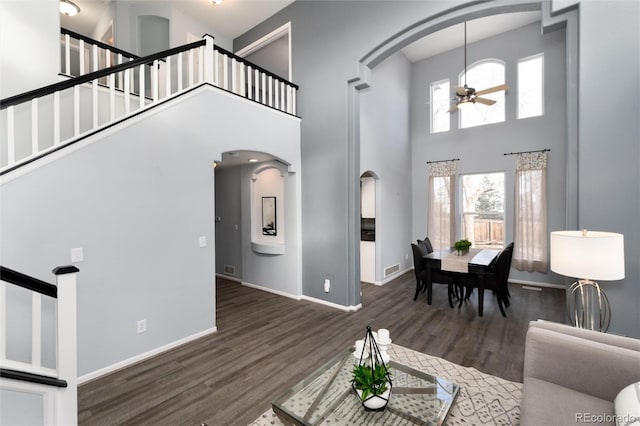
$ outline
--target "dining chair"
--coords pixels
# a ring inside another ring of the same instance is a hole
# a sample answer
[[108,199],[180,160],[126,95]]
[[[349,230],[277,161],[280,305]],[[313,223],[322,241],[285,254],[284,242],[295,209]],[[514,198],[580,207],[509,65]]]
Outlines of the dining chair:
[[446,284],[448,287],[448,299],[450,307],[453,308],[453,303],[454,287],[457,283],[457,274],[444,272],[435,269],[431,271],[431,284],[427,280],[427,273],[426,262],[423,256],[429,254],[426,250],[424,246],[416,244],[411,244],[414,261],[414,270],[416,278],[416,291],[414,297],[414,301],[416,300],[421,290],[427,292],[427,301],[428,305],[432,305],[432,283]]
[[504,308],[510,306],[508,284],[508,279],[510,271],[512,257],[513,253],[514,243],[512,242],[503,249],[498,255],[495,260],[495,264],[490,265],[488,273],[484,277],[483,289],[478,288],[478,301],[479,307],[483,302],[484,290],[492,290],[495,294],[502,316],[507,317]]
[[428,253],[432,253],[434,250],[431,243],[429,238],[426,235],[425,238],[422,240],[417,240],[417,244],[419,245],[423,245]]

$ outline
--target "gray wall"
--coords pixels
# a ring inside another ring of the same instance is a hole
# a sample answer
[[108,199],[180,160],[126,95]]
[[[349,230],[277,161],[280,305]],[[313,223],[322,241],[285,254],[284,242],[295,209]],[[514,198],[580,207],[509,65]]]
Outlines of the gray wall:
[[[359,2],[296,2],[235,40],[234,49],[240,49],[289,21],[292,26],[293,74],[300,87],[299,111],[304,120],[302,124],[303,192],[303,293],[347,305],[359,302],[351,274],[355,268],[348,240],[356,237],[353,224],[358,210],[352,208],[358,194],[352,181],[359,170],[346,154],[359,148],[350,146],[348,141],[359,140],[359,122],[350,117],[351,93],[345,84],[355,77],[362,77],[356,84],[366,81],[367,69],[360,66],[371,58],[369,52],[382,55],[396,50],[419,33],[402,33],[412,25],[431,31],[439,23],[450,19],[454,23],[513,2],[492,2],[477,4],[470,2]],[[579,3],[580,42],[570,45],[571,52],[579,55],[579,81],[575,80],[575,90],[581,95],[579,109],[573,105],[567,110],[575,116],[568,118],[570,128],[578,128],[580,155],[577,165],[585,182],[569,182],[567,197],[570,201],[579,198],[580,226],[590,226],[612,230],[616,228],[627,236],[627,279],[610,285],[614,315],[613,330],[639,336],[640,275],[638,261],[640,255],[638,247],[640,207],[638,201],[638,101],[628,91],[637,85],[640,41],[638,34],[638,2],[596,0]],[[322,292],[322,282],[326,273],[333,273],[337,279],[332,285],[336,290],[325,296]],[[600,164],[602,151],[615,146],[616,163]],[[575,2],[562,1],[551,6],[557,11]],[[455,8],[443,18],[435,15],[447,8]],[[614,189],[613,182],[628,188],[627,192]],[[605,95],[597,88],[609,84]],[[599,171],[589,178],[586,174],[592,170]],[[632,167],[618,167],[622,164],[632,163]],[[574,221],[568,213],[567,222]],[[551,151],[554,159],[558,151]]]
[[[486,58],[499,59],[505,63],[505,79],[510,88],[505,98],[505,122],[463,129],[458,129],[458,112],[450,114],[450,131],[430,134],[430,83],[449,78],[452,92],[457,83],[458,74],[463,70],[464,50],[460,48],[435,56],[414,64],[412,71],[412,119],[413,221],[413,233],[416,238],[427,234],[428,162],[460,157],[457,174],[500,171],[505,172],[506,181],[505,226],[505,244],[514,240],[514,219],[515,156],[504,156],[503,153],[550,148],[547,174],[548,186],[548,231],[565,229],[566,98],[565,33],[562,29],[542,36],[540,23],[535,23],[522,28],[471,44],[467,48],[468,65]],[[518,59],[544,52],[544,116],[517,120],[517,63]],[[512,269],[510,279],[547,283],[563,283],[562,278],[552,273],[544,274],[523,272]],[[470,81],[470,86],[482,89]],[[456,223],[462,223],[459,214]]]
[[640,72],[640,1],[582,1],[580,5],[580,54],[579,71],[580,75],[579,122],[579,228],[617,232],[624,234],[626,279],[620,281],[600,283],[609,298],[612,308],[612,320],[611,331],[640,337],[640,109],[638,93]]
[[[2,214],[0,221],[2,264],[49,282],[52,267],[70,262],[70,248],[83,247],[85,260],[78,264],[78,371],[84,375],[210,329],[215,325],[214,178],[213,160],[221,160],[221,153],[232,149],[267,150],[279,158],[287,159],[295,170],[299,168],[299,120],[206,86],[88,140],[55,161],[1,184]],[[136,334],[136,321],[147,318],[148,331]],[[199,249],[199,236],[206,236],[207,246]]]
[[289,80],[289,34],[287,33],[267,45],[252,53],[244,56],[245,59],[281,77],[286,80]]
[[242,275],[242,255],[241,238],[243,227],[241,215],[241,168],[239,167],[215,168],[215,187],[216,215],[221,220],[216,222],[216,274],[224,274],[224,265],[235,266],[236,278],[240,279]]
[[413,266],[409,245],[412,240],[411,227],[411,171],[409,167],[411,155],[411,146],[409,134],[409,114],[411,86],[411,64],[402,53],[398,53],[388,59],[373,71],[371,77],[371,87],[362,91],[360,99],[360,173],[371,170],[379,178],[376,182],[377,195],[376,200],[376,282],[385,281],[384,269],[395,264],[400,264],[399,273]]

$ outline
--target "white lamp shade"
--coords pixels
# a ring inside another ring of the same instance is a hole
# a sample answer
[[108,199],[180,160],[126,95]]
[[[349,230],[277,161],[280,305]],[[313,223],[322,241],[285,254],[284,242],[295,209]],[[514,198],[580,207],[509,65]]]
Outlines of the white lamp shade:
[[624,257],[624,238],[622,234],[606,232],[590,231],[557,231],[551,232],[550,241],[550,262],[552,271],[567,276],[581,279],[600,280],[619,280],[625,278]]

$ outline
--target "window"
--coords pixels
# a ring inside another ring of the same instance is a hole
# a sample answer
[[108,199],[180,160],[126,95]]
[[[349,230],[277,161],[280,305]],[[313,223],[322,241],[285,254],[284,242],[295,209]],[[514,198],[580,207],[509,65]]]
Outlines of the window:
[[462,195],[462,210],[461,232],[462,238],[467,239],[472,242],[475,248],[502,248],[504,244],[504,216],[505,194],[505,172],[497,172],[493,173],[461,175]]
[[449,247],[453,244],[455,236],[455,198],[454,193],[455,186],[457,165],[455,161],[443,161],[430,164],[429,179],[428,210],[427,230],[434,249],[437,250],[444,248]]
[[450,98],[450,84],[448,79],[431,83],[430,88],[431,123],[431,133],[445,132],[450,130],[450,114],[448,113]]
[[[480,96],[481,97],[498,101],[493,105],[489,106],[478,103],[469,106],[459,110],[460,129],[505,121],[505,90],[492,93]],[[495,59],[491,59],[478,62],[468,67],[466,79],[464,70],[459,74],[459,85],[463,86],[466,80],[467,85],[474,88],[478,91],[490,88],[505,83],[505,66],[503,62]]]
[[543,97],[544,79],[544,57],[542,53],[528,58],[523,58],[518,61],[518,119],[543,115],[544,95]]

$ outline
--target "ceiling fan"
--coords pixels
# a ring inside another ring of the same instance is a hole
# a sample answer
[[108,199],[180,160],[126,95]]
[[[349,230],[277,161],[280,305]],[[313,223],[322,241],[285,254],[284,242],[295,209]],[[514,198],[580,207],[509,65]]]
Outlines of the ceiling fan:
[[467,32],[466,21],[464,27],[464,86],[460,86],[456,87],[455,98],[454,97],[455,102],[448,111],[450,113],[455,111],[462,106],[478,103],[486,105],[492,105],[496,103],[495,100],[479,97],[483,95],[504,90],[508,90],[508,85],[504,84],[477,91],[472,87],[468,87],[466,79],[467,73]]

